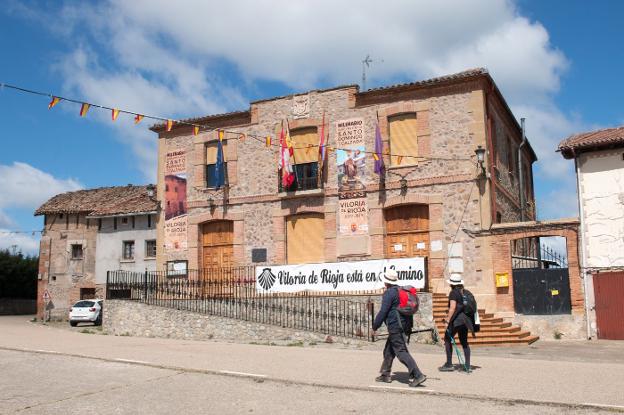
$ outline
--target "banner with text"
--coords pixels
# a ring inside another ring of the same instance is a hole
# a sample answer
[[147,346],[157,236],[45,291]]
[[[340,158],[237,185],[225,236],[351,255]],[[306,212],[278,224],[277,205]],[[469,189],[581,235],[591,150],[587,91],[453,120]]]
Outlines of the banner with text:
[[384,287],[381,277],[387,269],[394,269],[398,272],[399,285],[408,285],[421,289],[425,287],[425,257],[414,257],[412,258],[403,258],[361,261],[328,263],[270,266],[258,266],[255,271],[256,277],[256,288],[258,293],[292,293],[306,291],[357,291],[376,290]]
[[360,118],[336,121],[336,154],[339,204],[338,202],[338,234],[343,235],[364,235],[368,233],[368,213],[366,195],[366,150],[364,136],[364,121]]
[[173,150],[166,153],[164,174],[165,190],[164,198],[165,208],[165,224],[164,229],[165,249],[168,251],[178,251],[187,249],[187,202],[186,195],[187,185],[186,162],[186,151],[182,150]]

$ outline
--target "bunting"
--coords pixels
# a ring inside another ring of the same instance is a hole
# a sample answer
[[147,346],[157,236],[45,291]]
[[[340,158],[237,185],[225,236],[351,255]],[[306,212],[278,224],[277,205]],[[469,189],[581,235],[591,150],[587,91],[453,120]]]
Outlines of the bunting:
[[48,106],[48,109],[50,109],[54,107],[55,105],[59,103],[61,99],[58,97],[53,96],[51,101],[50,102]]
[[116,121],[117,117],[118,118],[120,110],[116,109],[113,109],[112,112],[112,121]]
[[166,122],[166,131],[169,132],[170,132],[173,126],[173,120],[169,119],[167,119]]
[[90,106],[90,104],[86,103],[82,103],[80,111],[80,115],[81,117],[85,117],[87,114],[89,110]]
[[399,155],[398,157],[397,155],[397,164],[400,165],[402,161],[403,157],[404,156]]
[[196,125],[194,125],[193,128],[193,135],[196,136],[198,135],[200,130],[200,126]]
[[141,122],[144,117],[143,115],[137,114],[136,114],[134,118],[134,123],[135,125]]
[[239,137],[239,139],[241,142],[245,142],[246,138],[246,134],[245,133],[241,133]]
[[269,135],[267,135],[265,141],[266,148],[267,147],[271,147],[272,143],[271,144],[272,139],[271,141],[271,136]]

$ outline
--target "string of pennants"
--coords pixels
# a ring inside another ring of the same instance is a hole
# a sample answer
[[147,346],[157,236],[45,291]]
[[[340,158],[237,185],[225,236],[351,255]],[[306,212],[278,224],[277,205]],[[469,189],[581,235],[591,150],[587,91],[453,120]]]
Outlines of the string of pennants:
[[[30,94],[49,97],[48,109],[50,110],[63,101],[69,102],[80,105],[79,117],[86,117],[90,109],[94,108],[111,111],[111,120],[115,122],[121,113],[132,115],[136,126],[144,119],[150,119],[164,123],[165,131],[170,132],[175,125],[183,125],[192,127],[193,135],[197,136],[202,131],[208,132],[215,131],[235,135],[242,143],[248,137],[263,143],[267,148],[274,147],[282,147],[284,143],[275,143],[270,133],[263,136],[213,127],[209,125],[196,123],[134,112],[128,110],[91,103],[83,102],[79,100],[33,90],[5,83],[0,83],[0,90],[6,88]],[[376,137],[375,150],[363,152],[372,156],[376,163],[383,163],[382,156],[395,157],[398,165],[405,159],[413,158],[421,160],[471,161],[471,158],[453,158],[429,157],[395,154],[383,149],[383,145],[379,146]],[[299,147],[293,147],[287,131],[286,145],[291,149],[301,149],[306,148],[306,152],[314,148],[318,148],[324,160],[325,151],[332,152],[339,150],[349,150],[327,145],[329,130],[327,136],[322,132],[318,145],[310,144]],[[378,121],[375,135],[380,135]],[[323,121],[322,131],[325,130],[325,121]],[[376,167],[375,173],[382,174]]]

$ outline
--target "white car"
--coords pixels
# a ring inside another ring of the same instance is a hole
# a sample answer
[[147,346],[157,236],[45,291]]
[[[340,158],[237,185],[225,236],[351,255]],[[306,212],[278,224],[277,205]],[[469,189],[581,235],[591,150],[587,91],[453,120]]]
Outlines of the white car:
[[91,322],[95,325],[101,325],[102,321],[103,301],[98,299],[94,299],[90,300],[82,300],[77,302],[70,308],[69,317],[70,326],[74,327],[81,322]]

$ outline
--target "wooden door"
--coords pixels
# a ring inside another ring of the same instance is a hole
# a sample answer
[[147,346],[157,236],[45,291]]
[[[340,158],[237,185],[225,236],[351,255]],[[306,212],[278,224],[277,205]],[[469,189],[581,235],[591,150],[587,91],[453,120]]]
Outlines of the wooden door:
[[202,225],[201,243],[202,247],[201,265],[202,263],[201,278],[205,283],[204,293],[217,294],[226,294],[231,292],[231,269],[234,265],[233,248],[233,221],[213,221]]
[[429,257],[429,214],[427,205],[402,205],[384,210],[386,232],[384,244],[385,246],[385,257],[390,258]]
[[597,322],[598,338],[603,339],[620,340],[624,340],[624,272],[601,272],[593,275],[593,280],[595,299],[595,309]]

